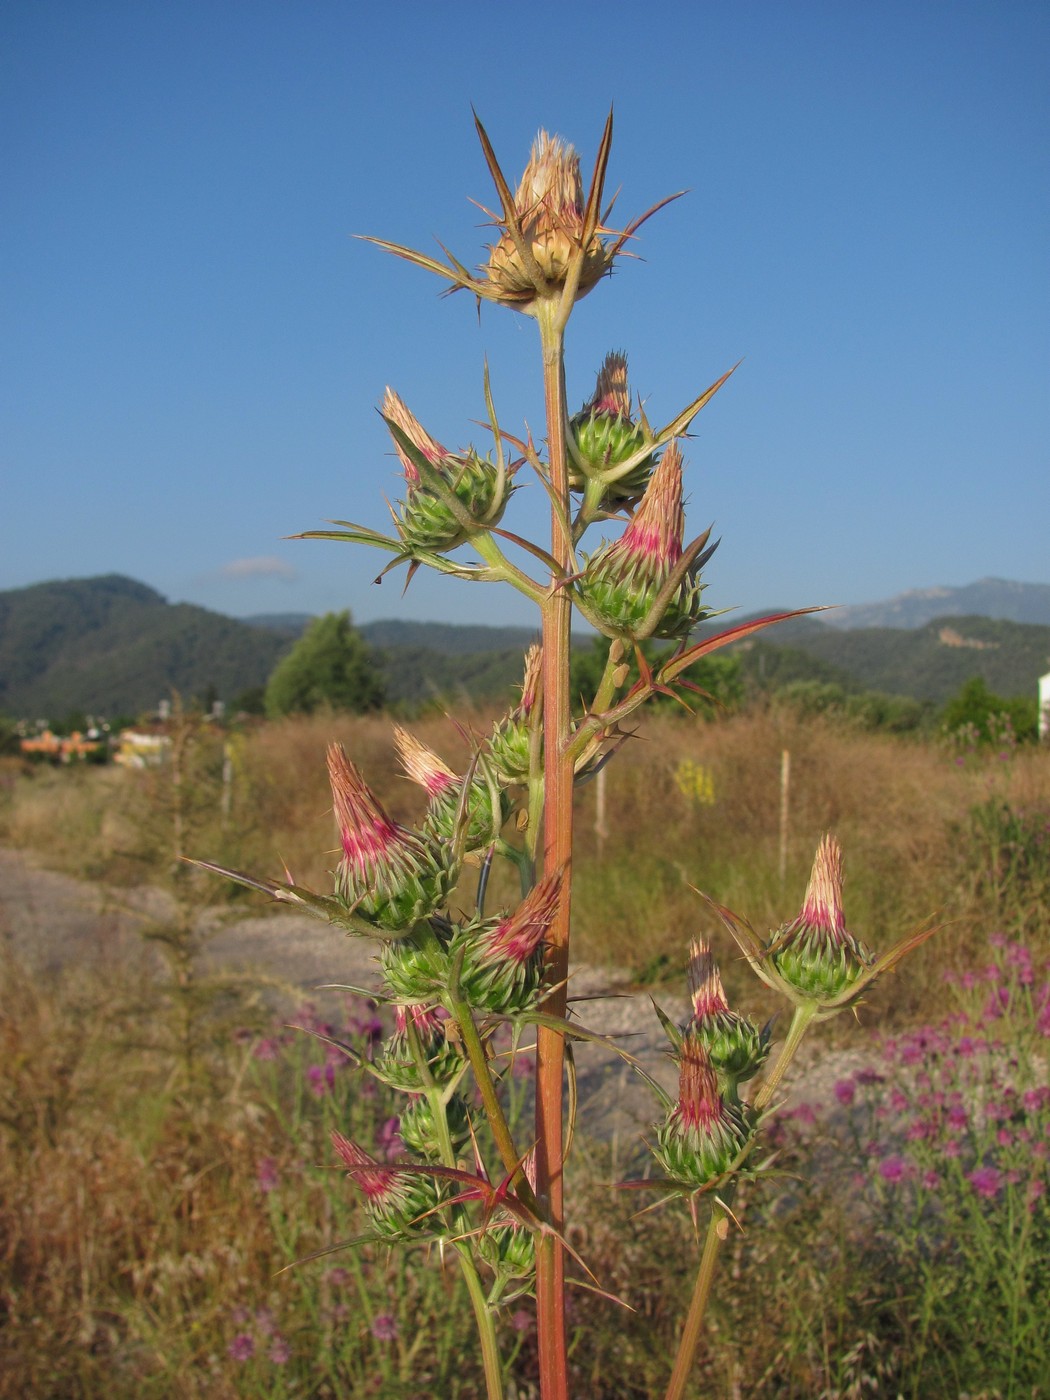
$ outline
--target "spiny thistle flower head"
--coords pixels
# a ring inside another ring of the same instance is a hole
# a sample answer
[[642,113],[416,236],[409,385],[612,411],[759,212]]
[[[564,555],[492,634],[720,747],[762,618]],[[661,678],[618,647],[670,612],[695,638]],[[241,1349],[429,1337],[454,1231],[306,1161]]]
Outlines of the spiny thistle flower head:
[[699,1036],[688,1030],[681,1045],[678,1101],[665,1121],[658,1129],[653,1154],[671,1179],[693,1188],[703,1187],[727,1171],[747,1142],[748,1132],[741,1109],[725,1100],[720,1092],[717,1072]]
[[395,725],[394,732],[395,745],[399,758],[407,776],[423,788],[430,799],[443,796],[460,781],[450,767],[435,753],[400,725]]
[[446,1021],[442,1009],[431,1005],[415,1003],[395,1006],[395,1032],[385,1045],[383,1053],[376,1065],[377,1075],[394,1088],[413,1093],[421,1093],[424,1087],[423,1073],[413,1051],[413,1039],[419,1047],[430,1079],[439,1086],[448,1083],[460,1073],[464,1062],[459,1049],[448,1040],[445,1031]]
[[463,796],[466,779],[457,775],[431,749],[399,726],[395,726],[395,744],[407,776],[424,788],[431,800],[423,827],[424,834],[444,843],[452,843],[460,839],[466,856],[489,849],[497,839],[509,813],[509,806],[495,774],[482,756],[475,762],[465,802]]
[[702,586],[688,570],[653,629],[647,625],[659,594],[683,556],[684,514],[682,499],[682,458],[675,442],[671,442],[654,472],[639,505],[620,539],[600,547],[588,560],[577,586],[584,602],[605,633],[631,640],[639,633],[664,637],[684,637],[701,615],[700,598]]
[[401,398],[388,386],[381,411],[390,431],[405,475],[406,497],[395,520],[398,533],[408,552],[447,552],[466,542],[471,536],[497,525],[512,491],[506,471],[469,448],[465,454],[451,454],[424,429]]
[[448,864],[448,853],[436,844],[391,821],[340,744],[331,744],[328,750],[328,769],[342,850],[336,876],[338,896],[361,918],[390,933],[407,928],[434,910],[450,888],[455,873]]
[[[389,427],[397,429],[426,460],[430,465],[437,467],[450,456],[447,450],[428,433],[397,393],[387,386],[384,396],[381,412]],[[410,489],[418,485],[420,481],[419,469],[397,436],[392,434],[394,438],[395,448],[403,469],[406,482]]]
[[748,1019],[732,1011],[726,998],[719,970],[708,943],[701,938],[691,941],[688,973],[693,1015],[685,1034],[702,1045],[716,1070],[727,1080],[731,1098],[735,1095],[735,1085],[752,1078],[768,1055],[769,1036]]
[[616,508],[638,500],[643,493],[653,470],[653,453],[646,453],[632,465],[627,465],[646,447],[647,437],[642,426],[632,419],[626,356],[619,352],[609,352],[598,375],[594,395],[570,421],[569,462],[569,485],[580,492],[591,478],[603,486],[603,500]]
[[388,1239],[394,1239],[428,1228],[429,1222],[416,1220],[431,1210],[438,1200],[438,1193],[432,1180],[420,1174],[406,1172],[396,1166],[379,1163],[360,1146],[337,1131],[332,1129],[331,1140],[351,1179],[363,1194],[367,1212],[378,1234]]
[[448,986],[450,974],[446,927],[441,919],[431,919],[427,926],[429,936],[418,938],[411,936],[388,941],[382,947],[380,961],[386,990],[394,997],[407,1003],[426,1003],[439,999]]
[[464,950],[461,977],[462,993],[474,1008],[508,1014],[532,1006],[539,988],[542,971],[542,945],[557,911],[562,881],[561,871],[543,877],[513,912],[493,920],[473,921],[460,929],[449,947],[453,956],[461,945]]
[[529,779],[531,739],[541,717],[538,702],[541,696],[542,649],[538,644],[530,647],[525,657],[524,674],[520,700],[496,726],[489,744],[489,755],[500,781],[506,785],[526,783]]
[[874,955],[847,930],[842,899],[842,858],[840,846],[830,835],[824,835],[818,847],[810,879],[799,915],[771,937],[767,951],[779,975],[788,983],[806,996],[818,999],[837,997],[873,965]]
[[492,246],[485,271],[503,301],[526,310],[537,298],[558,295],[565,285],[574,255],[583,256],[576,298],[583,297],[610,268],[614,258],[595,229],[586,246],[582,247],[584,200],[579,157],[572,146],[541,129],[533,145],[531,156],[513,200],[521,237],[520,243],[506,224],[497,243]]
[[444,1134],[446,1130],[453,1149],[459,1155],[470,1141],[470,1119],[466,1102],[460,1094],[453,1092],[444,1108],[444,1125],[439,1126],[428,1096],[420,1095],[411,1101],[400,1116],[399,1134],[406,1147],[425,1159],[434,1161],[442,1156]]

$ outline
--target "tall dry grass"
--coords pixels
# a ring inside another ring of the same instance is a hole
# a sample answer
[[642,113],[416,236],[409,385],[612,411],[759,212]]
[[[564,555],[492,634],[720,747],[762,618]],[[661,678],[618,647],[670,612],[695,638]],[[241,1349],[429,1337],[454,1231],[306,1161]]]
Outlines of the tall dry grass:
[[[371,1141],[391,1110],[338,1068],[327,1086],[324,1054],[307,1040],[280,1043],[280,1061],[259,1060],[258,1007],[214,1003],[205,977],[188,1004],[142,963],[34,977],[7,957],[0,981],[0,1396],[321,1396],[479,1393],[477,1375],[458,1344],[469,1329],[464,1300],[448,1273],[417,1255],[339,1255],[274,1279],[281,1265],[355,1232],[360,1221],[347,1184],[324,1166],[326,1128],[334,1122]],[[900,1022],[940,1013],[945,967],[980,966],[987,933],[999,927],[1028,939],[1037,958],[1050,951],[1050,751],[1029,749],[963,761],[937,746],[854,732],[775,709],[711,723],[653,716],[607,768],[605,835],[595,831],[597,784],[578,791],[577,945],[583,958],[625,968],[641,982],[680,977],[688,939],[706,919],[692,883],[766,928],[796,912],[819,833],[833,828],[847,852],[847,914],[855,931],[877,947],[935,909],[954,922],[863,1010]],[[334,836],[323,754],[329,740],[343,741],[396,818],[415,820],[420,797],[397,772],[387,721],[326,716],[265,726],[235,738],[228,818],[221,804],[222,740],[202,731],[188,759],[177,803],[166,771],[9,769],[0,804],[0,840],[33,848],[44,861],[89,879],[168,883],[183,902],[234,897],[218,880],[180,886],[171,823],[177,807],[187,851],[274,875],[287,863],[299,880],[326,889]],[[714,1393],[841,1394],[900,1362],[907,1335],[890,1273],[855,1287],[853,1255],[835,1252],[836,1201],[822,1202],[819,1217],[790,1212],[790,1188],[776,1228],[735,1244],[700,1374]],[[574,1239],[608,1288],[629,1298],[635,1315],[582,1296],[573,1305],[580,1328],[572,1363],[579,1394],[640,1397],[661,1381],[692,1262],[676,1215],[636,1223],[633,1202],[610,1197],[603,1183],[618,1173],[607,1148],[584,1144],[573,1166],[582,1192]],[[411,727],[455,767],[466,763],[470,742],[451,722],[435,716]],[[533,1393],[534,1333],[505,1318],[519,1400]],[[781,754],[792,755],[786,875],[779,879]],[[195,1073],[172,1022],[181,1005],[202,1018]],[[731,995],[753,994],[737,962],[723,957]],[[473,728],[487,733],[490,716],[474,715]],[[819,1337],[806,1320],[825,1319]]]
[[[1050,811],[1050,749],[1027,747],[962,761],[939,744],[859,731],[772,705],[712,723],[667,715],[648,718],[606,769],[604,832],[597,831],[598,783],[578,789],[574,944],[580,957],[650,979],[682,967],[689,937],[704,914],[691,884],[746,916],[762,931],[779,925],[796,912],[817,841],[824,830],[835,832],[845,852],[847,915],[857,934],[878,948],[933,912],[951,922],[951,930],[910,963],[909,982],[924,981],[923,969],[965,958],[969,942],[1000,916],[992,871],[980,867],[1002,858],[973,814],[1005,807],[1011,813]],[[336,846],[323,754],[329,741],[342,742],[395,818],[410,824],[422,815],[421,793],[398,772],[389,720],[383,716],[319,715],[260,726],[232,739],[233,776],[226,819],[221,810],[222,738],[203,732],[196,742],[183,793],[183,852],[267,876],[290,870],[298,883],[327,890]],[[0,841],[31,848],[49,865],[89,878],[128,883],[161,879],[172,867],[170,779],[165,770],[137,774],[113,769],[37,770],[6,784],[0,806]],[[415,733],[461,771],[470,758],[470,734],[487,735],[493,716],[482,712],[450,719],[432,715],[410,725]],[[1046,937],[1045,903],[1036,888],[1023,915],[1025,936]],[[785,879],[780,878],[782,754],[790,754]],[[210,899],[242,898],[215,882]],[[705,776],[703,794],[688,780],[699,768]]]

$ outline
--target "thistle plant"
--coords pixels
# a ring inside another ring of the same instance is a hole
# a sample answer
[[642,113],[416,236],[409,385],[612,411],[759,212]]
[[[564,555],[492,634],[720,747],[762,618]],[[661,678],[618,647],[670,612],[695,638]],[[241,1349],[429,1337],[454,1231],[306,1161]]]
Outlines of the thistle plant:
[[[709,529],[687,538],[683,438],[731,370],[655,430],[630,397],[625,353],[607,355],[590,400],[570,416],[565,393],[564,336],[575,305],[610,273],[646,220],[676,195],[617,230],[604,194],[613,130],[609,115],[587,189],[573,148],[541,131],[516,191],[507,181],[480,121],[475,126],[496,191],[495,238],[480,270],[378,239],[367,240],[479,300],[533,319],[538,329],[546,433],[541,446],[499,422],[486,368],[483,388],[492,448],[451,452],[432,436],[389,387],[380,407],[404,472],[404,498],[393,511],[393,535],[341,520],[298,537],[370,545],[394,556],[389,564],[517,589],[538,608],[543,639],[526,657],[520,702],[474,745],[467,771],[459,774],[402,728],[396,742],[406,774],[422,788],[425,809],[411,830],[390,819],[342,748],[329,748],[328,764],[340,851],[331,894],[229,871],[221,872],[380,945],[381,998],[393,1008],[395,1030],[376,1058],[358,1066],[407,1097],[399,1128],[405,1156],[382,1164],[338,1131],[332,1138],[336,1158],[364,1199],[372,1239],[390,1245],[432,1245],[457,1259],[474,1307],[490,1400],[504,1393],[495,1317],[509,1303],[534,1295],[543,1400],[568,1396],[565,1302],[567,1264],[600,1289],[566,1243],[566,1040],[603,1040],[572,1017],[568,995],[574,786],[611,758],[628,735],[623,725],[657,694],[687,699],[690,667],[714,651],[793,614],[777,614],[694,640],[692,632],[706,616],[704,570],[714,551]],[[655,1174],[627,1185],[682,1201],[708,1233],[667,1396],[681,1396],[692,1368],[719,1248],[728,1233],[735,1183],[760,1171],[758,1147],[777,1086],[807,1027],[855,1004],[874,979],[931,929],[922,929],[879,960],[844,927],[838,846],[825,839],[800,916],[764,941],[741,918],[708,901],[762,980],[795,1007],[790,1031],[764,1078],[771,1033],[730,1009],[709,944],[695,940],[690,963],[691,1020],[680,1028],[660,1013],[680,1075],[677,1098],[654,1086],[663,1114],[650,1135]],[[496,1034],[509,1029],[513,1047],[536,1037],[535,1125],[523,1132],[508,1119],[508,1064],[496,1053]],[[602,678],[574,716],[569,681],[570,627],[575,611],[608,641]],[[543,542],[522,539],[502,524],[521,471],[533,474],[550,500],[550,533]],[[490,868],[497,860],[510,864],[522,889],[517,905],[493,913],[485,908]],[[463,889],[479,871],[472,911]],[[658,652],[642,645],[655,637],[671,643]],[[581,547],[593,525],[603,536]]]

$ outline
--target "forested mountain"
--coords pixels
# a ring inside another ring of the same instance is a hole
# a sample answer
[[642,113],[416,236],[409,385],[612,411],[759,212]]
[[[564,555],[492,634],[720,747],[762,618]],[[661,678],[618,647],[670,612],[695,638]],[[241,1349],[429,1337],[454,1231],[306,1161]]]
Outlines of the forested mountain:
[[0,712],[29,718],[63,716],[75,710],[104,715],[132,715],[154,708],[175,689],[185,698],[230,698],[250,687],[264,684],[281,654],[293,643],[293,634],[263,630],[189,604],[170,604],[155,590],[120,575],[109,575],[91,579],[56,581],[0,593]]
[[[91,579],[50,582],[0,593],[0,712],[13,717],[63,717],[75,711],[116,716],[151,711],[175,689],[185,700],[218,698],[228,702],[265,683],[280,657],[293,645],[306,620],[301,614],[237,620],[186,604],[170,604],[155,590],[118,574]],[[829,627],[822,613],[780,625],[735,648],[753,685],[771,689],[794,681],[814,679],[943,702],[976,675],[1000,696],[1033,695],[1037,676],[1050,670],[1050,627],[974,616],[944,616],[920,626]],[[505,698],[520,680],[522,653],[536,634],[528,629],[380,621],[359,628],[384,675],[389,700],[410,705],[437,699],[454,705],[464,698]],[[1031,603],[1041,586],[984,581],[1023,592]],[[718,630],[742,619],[732,616],[715,619],[705,630]]]

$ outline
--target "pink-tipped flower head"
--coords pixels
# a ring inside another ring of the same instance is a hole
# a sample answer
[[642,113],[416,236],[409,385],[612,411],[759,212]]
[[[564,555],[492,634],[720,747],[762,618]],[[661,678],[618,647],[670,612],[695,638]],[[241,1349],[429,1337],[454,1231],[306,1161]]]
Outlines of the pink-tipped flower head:
[[423,787],[429,799],[441,797],[461,782],[450,767],[435,753],[398,724],[394,730],[395,745],[399,758],[407,776],[414,782]]
[[716,1070],[706,1049],[698,1036],[688,1030],[681,1044],[678,1101],[665,1121],[658,1129],[653,1154],[670,1178],[692,1188],[703,1187],[727,1171],[746,1143],[748,1134],[742,1110],[722,1097]]
[[701,1044],[724,1082],[727,1093],[732,1100],[736,1098],[736,1085],[753,1077],[768,1055],[769,1029],[761,1030],[748,1018],[742,1017],[730,1009],[718,969],[709,944],[703,938],[691,941],[688,975],[693,1014],[686,1033]]
[[440,1009],[426,1004],[398,1004],[395,1008],[395,1033],[388,1041],[376,1066],[376,1074],[395,1089],[420,1095],[426,1086],[417,1055],[421,1056],[426,1068],[426,1074],[433,1083],[443,1085],[454,1079],[462,1071],[463,1061],[458,1047],[446,1038],[446,1021]]
[[410,489],[419,485],[420,479],[419,469],[403,442],[407,441],[414,453],[422,456],[430,466],[437,467],[450,456],[446,449],[429,434],[397,393],[388,386],[385,391],[381,413],[391,430],[397,454],[404,472],[406,483]]
[[563,289],[575,258],[582,257],[576,299],[583,297],[610,268],[614,258],[595,229],[585,248],[582,244],[584,199],[579,158],[572,146],[541,129],[533,145],[531,157],[513,200],[521,235],[521,244],[506,224],[497,243],[492,246],[485,272],[500,294],[501,301],[527,311],[537,299],[557,296]]
[[381,1164],[361,1147],[337,1131],[332,1129],[331,1141],[349,1176],[364,1197],[365,1207],[377,1233],[387,1239],[396,1239],[428,1229],[429,1222],[418,1219],[431,1211],[441,1197],[432,1180],[421,1174],[402,1170],[395,1164]]
[[526,653],[521,698],[505,717],[496,724],[489,746],[489,754],[499,780],[504,785],[523,784],[528,781],[533,734],[539,745],[540,735],[541,705],[542,647],[533,644]]
[[450,887],[455,873],[448,864],[449,854],[433,842],[391,821],[341,746],[333,743],[328,750],[328,769],[343,854],[336,873],[338,896],[361,918],[388,932],[406,930],[435,910]]
[[767,952],[781,977],[804,995],[817,999],[837,997],[875,963],[872,953],[847,930],[842,899],[842,858],[840,846],[830,835],[825,835],[819,843],[810,879],[799,915],[771,937]]
[[470,448],[465,454],[452,454],[426,432],[398,395],[388,386],[381,411],[390,431],[405,475],[406,497],[394,521],[407,554],[447,552],[466,542],[471,536],[488,530],[498,523],[513,489],[506,471]]
[[589,481],[593,481],[600,500],[615,509],[636,502],[644,492],[653,470],[654,456],[646,448],[649,441],[644,427],[632,418],[626,356],[619,352],[609,352],[600,370],[593,396],[569,422],[569,483],[573,490],[584,491]]
[[457,775],[433,752],[398,725],[395,729],[395,743],[407,776],[424,788],[430,799],[423,833],[442,843],[461,842],[466,856],[474,855],[490,848],[497,839],[509,813],[509,806],[492,766],[482,756],[475,762],[469,787],[464,797],[465,778]]
[[651,615],[683,554],[684,514],[682,499],[682,458],[675,442],[671,442],[652,475],[644,495],[620,539],[602,546],[587,559],[585,570],[577,585],[586,612],[609,635],[632,639],[638,636],[683,637],[701,617],[700,595],[703,589],[693,571],[688,569],[662,609],[658,622],[653,625]]
[[558,871],[543,878],[514,911],[496,919],[471,922],[460,929],[449,948],[453,956],[461,943],[464,948],[461,981],[464,995],[474,1008],[507,1014],[526,1009],[534,1003],[542,975],[542,946],[557,912],[562,884],[562,874]]

